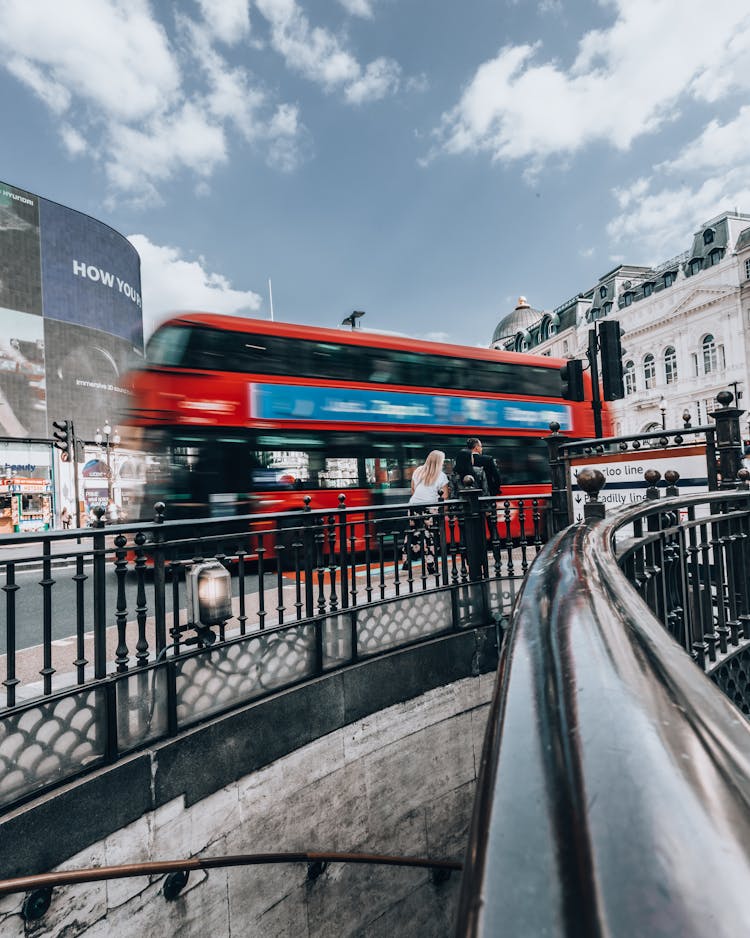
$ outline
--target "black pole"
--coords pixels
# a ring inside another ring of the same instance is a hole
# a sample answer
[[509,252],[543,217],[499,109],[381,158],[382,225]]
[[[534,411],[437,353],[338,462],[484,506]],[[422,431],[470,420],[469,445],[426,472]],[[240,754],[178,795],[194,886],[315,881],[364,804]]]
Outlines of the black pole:
[[594,420],[594,434],[597,439],[603,437],[602,422],[602,405],[599,386],[598,347],[597,329],[595,325],[588,333],[588,344],[587,357],[589,361],[592,386],[592,408]]
[[[70,450],[72,453],[72,461],[74,480],[74,490],[76,521],[76,527],[80,529],[82,520],[81,515],[78,464],[78,442],[75,433],[73,421],[71,419],[70,424]],[[81,543],[79,538],[78,543]]]

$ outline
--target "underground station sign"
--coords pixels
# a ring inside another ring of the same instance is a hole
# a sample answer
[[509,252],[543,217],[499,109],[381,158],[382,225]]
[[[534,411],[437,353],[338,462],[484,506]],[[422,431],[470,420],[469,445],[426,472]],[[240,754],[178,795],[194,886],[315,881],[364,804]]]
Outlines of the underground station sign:
[[585,494],[577,485],[577,473],[584,469],[598,469],[605,476],[605,484],[599,493],[599,501],[604,503],[608,511],[643,500],[646,494],[647,484],[644,475],[647,470],[654,469],[662,474],[658,484],[661,490],[666,486],[664,475],[667,470],[676,470],[680,477],[676,485],[682,495],[708,491],[706,454],[704,445],[691,445],[665,449],[659,448],[580,457],[570,460],[570,484],[573,506],[573,517],[575,521],[582,520]]

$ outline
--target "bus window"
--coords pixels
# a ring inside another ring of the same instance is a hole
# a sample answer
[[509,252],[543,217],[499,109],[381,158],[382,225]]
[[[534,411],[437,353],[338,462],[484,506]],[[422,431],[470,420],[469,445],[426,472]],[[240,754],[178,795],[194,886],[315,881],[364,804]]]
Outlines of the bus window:
[[325,459],[324,467],[318,472],[318,484],[320,488],[330,488],[341,489],[358,487],[359,483],[358,466],[358,461],[356,457],[336,457]]
[[184,356],[192,331],[191,327],[177,326],[165,326],[155,332],[147,343],[146,358],[149,363],[158,365],[175,366],[183,364]]

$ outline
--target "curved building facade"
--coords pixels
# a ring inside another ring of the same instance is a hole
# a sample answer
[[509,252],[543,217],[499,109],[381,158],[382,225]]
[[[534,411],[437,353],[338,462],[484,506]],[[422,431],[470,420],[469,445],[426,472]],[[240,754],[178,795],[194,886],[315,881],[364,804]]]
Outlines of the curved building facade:
[[92,439],[98,428],[122,411],[126,393],[121,381],[134,357],[143,356],[143,335],[139,255],[127,239],[109,226],[89,216],[0,181],[0,437],[22,439],[51,437],[51,421],[73,418],[79,439]]

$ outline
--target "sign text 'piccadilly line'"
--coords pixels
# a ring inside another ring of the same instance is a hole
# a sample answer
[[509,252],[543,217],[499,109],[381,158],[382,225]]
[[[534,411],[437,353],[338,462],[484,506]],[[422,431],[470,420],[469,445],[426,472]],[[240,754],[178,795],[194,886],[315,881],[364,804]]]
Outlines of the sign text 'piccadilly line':
[[142,304],[141,296],[131,285],[112,273],[93,265],[73,259],[73,271],[74,275],[88,279],[94,282],[100,282],[104,285],[112,289],[117,288],[119,292],[123,294],[130,299],[140,308]]

